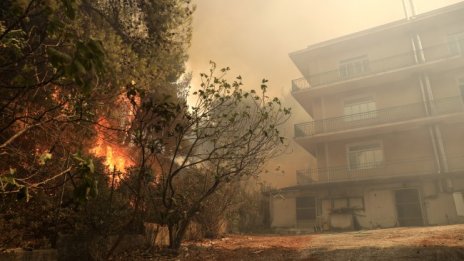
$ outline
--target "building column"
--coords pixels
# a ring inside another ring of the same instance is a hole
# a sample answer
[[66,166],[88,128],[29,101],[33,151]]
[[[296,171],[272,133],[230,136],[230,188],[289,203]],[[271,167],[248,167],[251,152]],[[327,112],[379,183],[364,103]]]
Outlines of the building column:
[[[448,172],[448,164],[442,136],[440,128],[437,124],[435,124],[429,127],[429,131],[434,152],[435,158],[438,168],[439,172]],[[432,90],[430,80],[428,74],[424,72],[419,75],[420,91],[421,89],[422,99],[424,103],[426,115],[430,116],[435,114],[433,91]],[[420,35],[416,33],[411,38],[413,49],[415,55],[416,63],[422,63],[426,62],[426,60],[421,40]]]
[[[439,173],[446,173],[449,171],[448,160],[446,153],[445,147],[441,130],[439,124],[434,124],[428,127],[434,152],[435,158],[438,168]],[[435,108],[433,92],[431,86],[429,75],[424,72],[419,75],[419,80],[421,88],[422,98],[425,105],[426,115],[429,116],[435,115]],[[426,59],[422,45],[420,35],[416,33],[411,39],[414,50],[416,61],[416,63],[422,63],[426,62]],[[452,190],[452,181],[448,178],[444,178],[446,179],[442,179],[442,184],[441,188],[446,191]]]

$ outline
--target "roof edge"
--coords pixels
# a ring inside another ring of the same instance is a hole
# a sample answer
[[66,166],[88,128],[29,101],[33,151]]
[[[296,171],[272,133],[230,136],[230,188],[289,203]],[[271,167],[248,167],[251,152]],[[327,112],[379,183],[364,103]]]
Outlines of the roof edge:
[[327,40],[310,45],[306,48],[289,53],[290,59],[291,57],[293,61],[293,57],[303,53],[311,51],[319,48],[328,47],[335,44],[365,36],[374,33],[390,30],[404,25],[411,24],[424,20],[448,13],[462,9],[464,9],[464,1],[429,11],[415,16],[409,20],[405,18],[370,28],[338,37]]

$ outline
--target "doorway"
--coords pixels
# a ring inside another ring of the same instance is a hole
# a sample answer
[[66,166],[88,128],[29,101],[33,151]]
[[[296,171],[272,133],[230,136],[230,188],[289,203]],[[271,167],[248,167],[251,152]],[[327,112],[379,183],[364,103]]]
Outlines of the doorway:
[[423,223],[422,211],[420,201],[419,193],[417,189],[402,189],[395,191],[395,200],[397,212],[397,216],[398,220],[400,226],[421,226],[425,223]]

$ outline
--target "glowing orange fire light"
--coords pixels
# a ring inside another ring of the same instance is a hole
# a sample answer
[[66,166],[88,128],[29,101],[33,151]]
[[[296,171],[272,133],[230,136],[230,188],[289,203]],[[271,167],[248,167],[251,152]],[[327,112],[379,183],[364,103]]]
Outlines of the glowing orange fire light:
[[[130,167],[134,165],[133,161],[128,157],[124,147],[114,144],[109,143],[105,138],[105,132],[101,127],[97,127],[97,140],[95,146],[89,151],[99,157],[104,157],[105,159],[104,164],[108,167],[110,171],[119,171],[125,173],[127,167]],[[102,118],[99,121],[100,125],[109,126],[109,125],[106,119]]]

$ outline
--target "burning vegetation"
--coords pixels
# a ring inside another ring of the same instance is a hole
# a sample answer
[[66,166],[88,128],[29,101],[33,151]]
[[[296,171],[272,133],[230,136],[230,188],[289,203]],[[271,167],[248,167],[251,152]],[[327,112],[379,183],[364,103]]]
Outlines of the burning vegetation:
[[244,91],[241,76],[228,80],[228,68],[218,70],[212,62],[210,72],[201,75],[203,83],[189,93],[189,79],[176,83],[182,74],[191,32],[190,25],[193,8],[188,0],[122,1],[16,1],[0,2],[0,92],[3,98],[0,102],[1,121],[0,132],[0,191],[2,199],[0,206],[1,249],[16,247],[39,248],[59,245],[64,234],[86,244],[72,258],[102,260],[113,258],[126,234],[142,233],[144,222],[153,222],[169,232],[168,248],[178,250],[192,223],[207,225],[205,213],[211,208],[221,210],[213,213],[216,220],[223,220],[230,209],[236,204],[234,195],[241,189],[240,183],[258,174],[265,161],[281,153],[285,141],[277,128],[289,118],[290,109],[284,107],[277,98],[272,99],[267,96],[267,80],[263,80],[258,90]]
[[108,168],[110,172],[117,171],[124,173],[126,172],[126,168],[128,168],[134,165],[134,160],[129,157],[127,150],[122,144],[115,143],[110,141],[110,137],[115,135],[110,135],[108,131],[106,131],[109,125],[107,121],[103,117],[99,122],[101,126],[96,126],[97,135],[95,143],[95,147],[91,148],[90,152],[96,156],[104,159],[104,163]]

